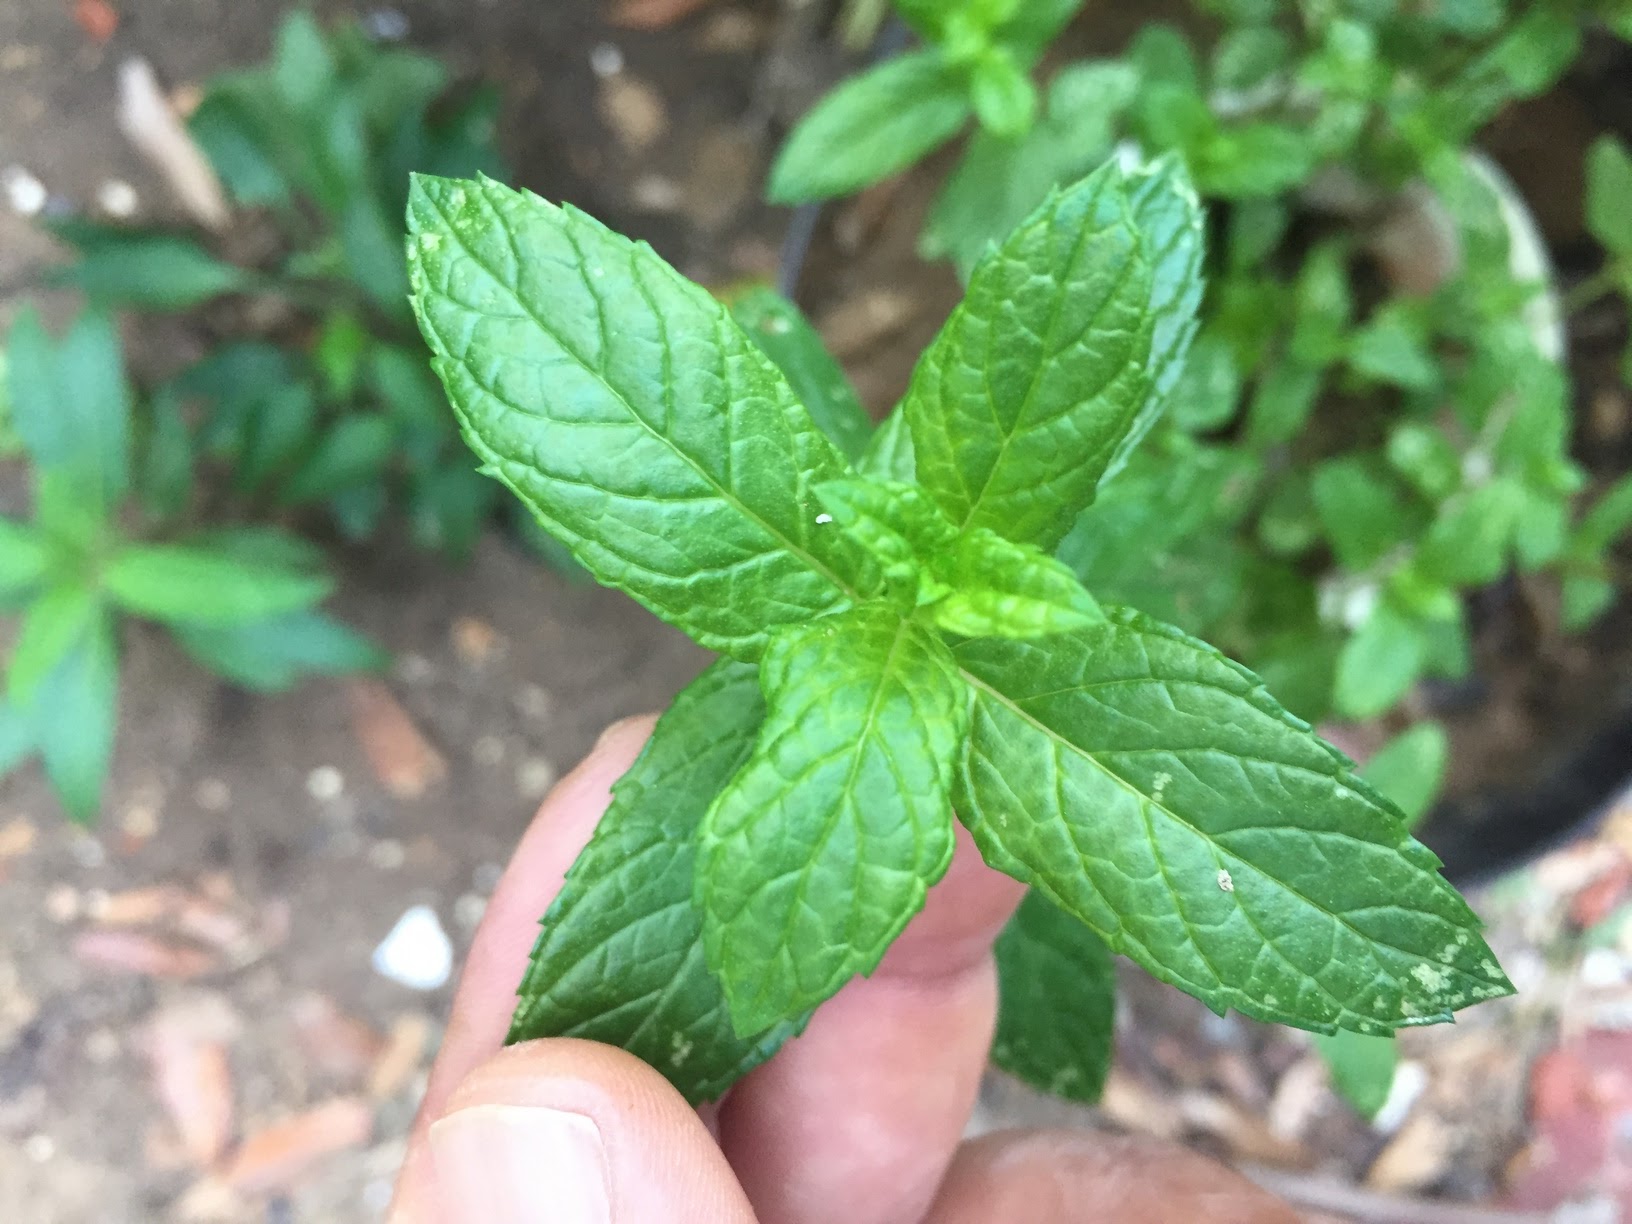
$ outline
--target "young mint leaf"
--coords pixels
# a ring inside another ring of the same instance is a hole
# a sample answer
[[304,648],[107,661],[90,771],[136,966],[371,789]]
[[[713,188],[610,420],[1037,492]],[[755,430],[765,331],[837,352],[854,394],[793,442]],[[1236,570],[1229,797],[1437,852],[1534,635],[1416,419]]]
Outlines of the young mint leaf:
[[10,519],[0,518],[0,604],[8,604],[34,591],[45,577],[51,558],[51,551],[47,541],[37,529]]
[[911,432],[903,412],[897,409],[876,429],[856,464],[857,470],[861,475],[875,479],[905,483],[916,483],[916,458],[913,450]]
[[1418,392],[1433,391],[1442,381],[1441,364],[1428,345],[1427,323],[1421,312],[1393,303],[1380,308],[1352,337],[1348,358],[1350,368],[1363,377],[1376,382]]
[[7,701],[20,708],[29,707],[48,676],[76,646],[84,640],[91,626],[102,618],[102,609],[95,590],[85,585],[66,582],[48,588],[30,605],[22,617],[6,671]]
[[998,137],[1010,139],[1024,135],[1035,123],[1038,107],[1038,93],[1027,72],[1006,48],[994,45],[974,63],[970,84],[970,99],[977,118],[983,129]]
[[166,387],[154,394],[149,407],[146,435],[141,444],[134,483],[144,510],[154,518],[167,519],[179,515],[188,505],[194,489],[193,437],[178,396]]
[[1249,405],[1246,421],[1247,443],[1258,449],[1286,443],[1299,435],[1311,416],[1321,391],[1323,379],[1321,369],[1288,358],[1271,365],[1260,380]]
[[1571,574],[1564,578],[1561,591],[1562,617],[1564,627],[1571,632],[1578,632],[1590,626],[1615,603],[1619,590],[1614,582],[1599,574]]
[[161,310],[184,310],[247,287],[251,279],[242,270],[220,261],[188,239],[166,234],[123,234],[113,231],[87,244],[81,259],[49,277],[52,283],[79,289],[93,305]]
[[1313,474],[1311,489],[1318,517],[1339,564],[1352,572],[1364,571],[1382,557],[1405,538],[1410,524],[1404,505],[1393,486],[1361,457],[1351,456],[1323,463]]
[[1452,585],[1485,585],[1498,579],[1506,568],[1527,500],[1525,487],[1513,477],[1499,476],[1448,501],[1421,541],[1417,563],[1425,575]]
[[409,210],[416,311],[467,439],[482,461],[601,582],[624,590],[707,647],[750,660],[759,656],[770,628],[845,607],[852,593],[845,575],[851,556],[841,536],[817,524],[812,486],[845,475],[844,460],[796,401],[781,374],[711,296],[679,275],[648,248],[614,234],[584,214],[493,183],[420,178],[416,178]]
[[794,303],[768,286],[754,286],[730,298],[732,316],[750,338],[776,364],[815,422],[846,457],[853,461],[860,457],[873,431],[873,425],[839,363],[830,354],[817,331]]
[[1597,499],[1578,525],[1571,542],[1571,552],[1584,557],[1592,557],[1601,554],[1617,540],[1632,530],[1632,474],[1624,477]]
[[323,613],[309,610],[244,624],[222,625],[176,623],[170,629],[181,646],[205,668],[246,688],[258,691],[285,691],[307,675],[335,675],[384,669],[390,659],[382,650],[350,628]]
[[924,258],[950,258],[965,281],[989,244],[999,242],[1021,223],[1050,190],[1079,178],[1104,159],[1114,144],[1120,119],[1133,98],[1139,82],[1129,66],[1118,61],[1086,61],[1064,66],[1052,80],[1041,120],[1022,138],[1003,139],[983,129],[973,135],[964,154],[939,195],[919,241]]
[[1028,67],[1037,60],[1083,7],[1084,0],[1022,0],[1010,6],[1012,13],[994,29],[994,41],[1013,49],[1022,65]]
[[962,643],[955,653],[975,692],[970,747],[961,773],[958,809],[990,863],[1031,883],[1149,971],[1214,1006],[1318,1031],[1346,1028],[1372,1033],[1445,1019],[1453,1010],[1512,990],[1478,933],[1479,921],[1438,873],[1438,859],[1408,836],[1397,812],[1352,774],[1349,762],[1273,701],[1256,677],[1202,643],[1128,609],[1109,610],[1107,624],[1039,643],[987,640]]
[[967,725],[968,695],[944,644],[891,609],[870,605],[778,631],[760,663],[768,713],[752,755],[715,800],[703,821],[696,893],[704,912],[704,942],[709,966],[722,980],[736,1033],[752,1036],[814,1008],[856,974],[870,973],[949,864],[953,843],[950,790],[953,761]]
[[1421,625],[1394,607],[1390,601],[1381,600],[1364,623],[1346,640],[1338,657],[1333,696],[1336,709],[1346,717],[1363,720],[1380,715],[1401,700],[1422,675],[1429,654],[1429,641]]
[[348,489],[380,480],[387,471],[395,452],[398,435],[396,424],[382,413],[358,413],[343,417],[324,434],[313,451],[278,488],[277,500],[280,505],[291,506],[323,499]]
[[1149,359],[1150,391],[1143,405],[1122,438],[1102,479],[1109,479],[1123,469],[1135,447],[1145,438],[1168,404],[1182,374],[1198,327],[1197,316],[1203,294],[1204,216],[1200,202],[1179,158],[1170,154],[1130,174],[1129,198],[1134,226],[1142,236],[1145,255],[1150,264],[1152,279],[1148,311],[1154,322]]
[[1130,183],[1117,166],[1111,164],[1049,199],[974,271],[967,295],[918,364],[903,406],[912,434],[919,481],[958,527],[987,527],[1013,539],[1051,549],[1093,497],[1102,474],[1151,394],[1153,272],[1129,204]]
[[765,713],[756,668],[722,659],[685,688],[659,722],[636,763],[613,787],[613,800],[544,918],[508,1038],[512,1042],[543,1037],[576,1037],[619,1046],[656,1068],[692,1103],[715,1098],[803,1026],[801,1019],[740,1039],[733,1029],[722,988],[704,960],[702,911],[693,901],[698,827],[713,799],[750,756]]
[[330,594],[334,584],[327,576],[266,565],[204,547],[181,545],[135,546],[119,554],[105,570],[103,580],[108,593],[123,607],[136,614],[171,623],[220,626],[259,621],[309,608]]
[[1242,376],[1233,347],[1220,336],[1209,332],[1196,341],[1171,394],[1169,412],[1174,425],[1188,432],[1208,433],[1221,429],[1234,419],[1242,397]]
[[1331,1072],[1332,1086],[1363,1118],[1370,1119],[1376,1116],[1387,1100],[1394,1079],[1398,1061],[1397,1043],[1393,1036],[1375,1036],[1346,1031],[1330,1034],[1316,1034],[1314,1043]]
[[1437,722],[1423,721],[1391,739],[1371,757],[1359,771],[1360,776],[1401,811],[1408,829],[1414,828],[1427,813],[1439,795],[1449,758],[1450,744],[1445,729]]
[[110,619],[101,612],[78,623],[78,634],[39,684],[29,703],[18,707],[32,727],[50,781],[71,817],[85,824],[97,814],[112,752],[117,721],[118,651]]
[[1613,254],[1623,258],[1632,257],[1632,154],[1615,136],[1605,134],[1598,139],[1590,149],[1587,163],[1586,204],[1587,223],[1593,235]]
[[907,53],[847,80],[818,103],[793,130],[773,166],[767,192],[772,202],[789,204],[844,195],[892,176],[951,139],[968,120],[972,108],[964,76],[934,50]]
[[992,1048],[992,1061],[1004,1071],[1051,1095],[1090,1104],[1098,1102],[1110,1067],[1114,1044],[1115,978],[1112,958],[1103,941],[1082,923],[1033,889],[995,943],[1000,999],[997,1029]]
[[1104,620],[1099,606],[1067,566],[1029,545],[1016,544],[983,527],[967,531],[931,563],[932,575],[951,591],[931,608],[936,626],[948,632],[971,637],[1031,638],[1072,631]]
[[814,492],[839,529],[851,536],[881,568],[884,579],[892,584],[912,583],[920,576],[920,562],[950,545],[958,534],[920,487],[913,484],[851,477],[818,485]]

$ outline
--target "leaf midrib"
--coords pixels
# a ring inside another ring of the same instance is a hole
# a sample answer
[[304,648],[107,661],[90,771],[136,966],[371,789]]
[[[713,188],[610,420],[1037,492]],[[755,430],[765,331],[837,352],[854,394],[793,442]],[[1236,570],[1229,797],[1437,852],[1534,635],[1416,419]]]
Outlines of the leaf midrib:
[[[559,346],[560,350],[595,380],[622,405],[631,420],[635,421],[654,439],[693,470],[704,483],[715,490],[718,497],[762,529],[777,545],[834,585],[845,596],[854,602],[860,599],[859,593],[826,565],[788,537],[717,480],[671,438],[654,428],[635,408],[626,395],[605,378],[604,373],[579,354],[523,298],[520,293],[481,258],[454,225],[439,201],[426,191],[424,197],[442,221],[443,237],[452,237],[459,249],[504,291],[528,319]],[[562,232],[578,257],[576,270],[595,303],[599,322],[604,332],[604,303],[586,277],[582,253],[575,238],[564,223]],[[637,284],[641,282],[633,262],[637,249],[632,243],[629,250],[631,273]],[[451,294],[437,288],[439,294],[476,314],[485,313],[454,299]],[[466,365],[465,357],[454,358],[450,351],[448,357]],[[493,208],[485,193],[480,193],[484,203]],[[662,322],[661,313],[655,315]]]

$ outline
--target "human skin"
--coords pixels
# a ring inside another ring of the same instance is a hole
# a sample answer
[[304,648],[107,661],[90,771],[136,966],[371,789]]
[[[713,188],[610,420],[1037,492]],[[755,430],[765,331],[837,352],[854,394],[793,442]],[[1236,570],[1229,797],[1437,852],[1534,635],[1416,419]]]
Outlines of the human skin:
[[1298,1224],[1297,1214],[1225,1168],[1181,1149],[1085,1132],[1013,1130],[963,1142],[995,1025],[997,990],[991,945],[1023,894],[1022,886],[985,866],[963,832],[951,867],[872,977],[855,979],[819,1009],[805,1033],[740,1082],[717,1108],[694,1111],[657,1073],[622,1050],[568,1038],[501,1046],[541,914],[607,806],[610,786],[629,766],[652,729],[651,717],[614,724],[583,763],[555,788],[524,835],[476,935],[397,1185],[389,1224],[833,1224],[1072,1224],[1207,1220],[1211,1224]]

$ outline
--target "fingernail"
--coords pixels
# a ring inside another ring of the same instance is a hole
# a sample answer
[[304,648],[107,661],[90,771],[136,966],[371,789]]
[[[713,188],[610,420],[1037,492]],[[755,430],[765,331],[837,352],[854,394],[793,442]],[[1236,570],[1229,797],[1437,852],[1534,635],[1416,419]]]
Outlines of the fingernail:
[[459,1110],[433,1124],[429,1132],[444,1222],[454,1224],[611,1224],[612,1217],[606,1156],[600,1133],[593,1121],[585,1115],[539,1107],[482,1105]]

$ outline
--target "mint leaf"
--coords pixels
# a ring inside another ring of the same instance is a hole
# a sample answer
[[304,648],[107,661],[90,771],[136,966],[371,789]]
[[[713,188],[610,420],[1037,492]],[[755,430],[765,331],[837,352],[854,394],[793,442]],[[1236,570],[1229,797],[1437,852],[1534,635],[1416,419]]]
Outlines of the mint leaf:
[[1057,36],[1062,33],[1083,6],[1085,0],[1022,0],[1011,6],[1013,13],[994,30],[994,39],[1014,49],[1023,63],[1028,65],[1040,57]]
[[1409,525],[1406,510],[1395,488],[1365,460],[1354,456],[1324,462],[1314,473],[1310,487],[1320,522],[1340,565],[1351,571],[1364,571],[1404,539]]
[[1438,873],[1438,860],[1407,834],[1397,812],[1353,775],[1348,762],[1274,702],[1254,676],[1195,639],[1122,608],[1105,625],[1038,643],[986,640],[959,645],[956,655],[976,693],[970,745],[961,774],[958,808],[990,863],[1032,884],[1101,934],[1110,947],[1214,1007],[1324,1032],[1340,1027],[1371,1033],[1441,1020],[1456,1009],[1512,990],[1478,933],[1479,921]]
[[103,612],[94,588],[62,582],[46,590],[28,608],[22,618],[6,669],[7,701],[18,707],[30,706],[47,677],[86,636],[90,626],[102,619]]
[[220,676],[254,691],[284,691],[308,675],[335,675],[384,669],[390,659],[382,650],[350,628],[319,611],[306,610],[251,623],[227,625],[175,624],[170,627],[178,643],[201,665]]
[[953,758],[967,726],[968,697],[944,644],[891,609],[867,606],[779,631],[762,659],[761,682],[769,711],[751,757],[725,787],[703,820],[696,894],[704,910],[704,940],[709,966],[722,979],[736,1033],[749,1036],[809,1011],[855,975],[870,973],[948,866],[953,844],[950,791]]
[[1066,632],[1103,620],[1099,606],[1068,567],[1032,546],[1013,543],[987,529],[977,528],[965,533],[931,564],[933,575],[951,591],[931,608],[935,624],[945,631],[971,637],[1028,638]]
[[166,622],[186,624],[228,625],[262,620],[311,607],[332,592],[333,582],[325,575],[276,567],[210,548],[179,545],[153,545],[130,548],[116,556],[104,573],[104,583],[110,595],[128,611]]
[[974,62],[970,84],[970,101],[982,128],[1002,138],[1012,138],[1028,132],[1035,122],[1038,106],[1038,93],[1027,72],[1006,48],[994,46]]
[[702,909],[693,902],[698,826],[713,799],[750,756],[765,713],[756,668],[724,659],[708,669],[676,698],[636,762],[613,787],[613,801],[544,918],[508,1038],[510,1042],[565,1035],[620,1046],[657,1069],[692,1103],[716,1097],[802,1026],[802,1019],[739,1039],[732,1027],[722,987],[704,962]]
[[1392,738],[1370,758],[1360,770],[1360,776],[1401,811],[1408,829],[1415,827],[1427,813],[1439,795],[1449,759],[1450,745],[1446,730],[1438,723],[1425,720]]
[[18,707],[32,727],[48,777],[70,816],[83,823],[96,816],[112,755],[117,720],[118,650],[109,618],[100,613],[77,623],[77,634],[39,684],[30,701]]
[[84,244],[82,258],[49,277],[51,283],[78,288],[94,306],[129,307],[162,310],[184,310],[223,295],[245,289],[251,278],[237,267],[223,263],[186,238],[162,234],[126,234],[110,231],[97,234]]
[[830,355],[819,334],[795,304],[768,286],[755,286],[730,299],[732,316],[750,338],[776,364],[815,422],[849,460],[857,460],[866,447],[873,430],[872,423],[839,363]]
[[919,577],[920,562],[951,544],[958,533],[918,486],[907,483],[854,478],[824,483],[816,487],[815,493],[837,528],[852,537],[881,568],[884,579],[892,584],[911,583]]
[[1129,195],[1133,223],[1143,238],[1145,256],[1150,263],[1152,279],[1148,310],[1154,322],[1149,358],[1150,390],[1139,412],[1120,441],[1102,479],[1109,479],[1123,469],[1135,447],[1147,436],[1175,391],[1197,330],[1197,315],[1203,294],[1204,215],[1195,190],[1177,156],[1169,155],[1130,174]]
[[0,518],[0,603],[11,602],[33,591],[45,577],[50,559],[50,552],[47,542],[38,530],[10,519]]
[[1363,720],[1380,715],[1401,700],[1421,676],[1428,658],[1429,639],[1417,622],[1385,600],[1378,604],[1364,623],[1346,640],[1338,658],[1333,697],[1337,710],[1346,717]]
[[1152,270],[1130,208],[1128,179],[1110,163],[1086,179],[1051,197],[975,269],[966,297],[918,364],[903,406],[912,434],[919,481],[958,527],[987,527],[1011,539],[1052,549],[1094,495],[1100,478],[1150,395]]
[[1115,975],[1111,956],[1103,941],[1083,924],[1035,890],[1030,891],[994,946],[999,978],[1000,1006],[991,1059],[998,1067],[1046,1093],[1090,1104],[1098,1101],[1111,1063],[1114,1037]]
[[812,485],[844,475],[844,461],[797,403],[781,374],[709,295],[683,278],[645,246],[629,242],[582,213],[486,181],[466,182],[420,177],[415,180],[409,211],[416,311],[467,439],[484,463],[602,583],[625,591],[708,647],[752,661],[763,650],[769,628],[844,607],[850,598],[843,538],[817,524]]
[[771,171],[768,195],[773,202],[788,204],[843,195],[892,176],[952,138],[970,117],[971,104],[963,75],[934,50],[908,53],[849,79],[819,102],[791,133]]
[[314,449],[278,488],[277,499],[280,505],[292,506],[325,498],[355,487],[377,481],[384,477],[394,455],[398,440],[397,425],[382,413],[355,413],[342,418],[322,436]]
[[916,462],[910,430],[903,412],[897,408],[876,430],[856,464],[859,473],[875,479],[911,483],[916,481]]
[[1393,1083],[1398,1061],[1397,1043],[1392,1036],[1372,1036],[1346,1031],[1330,1034],[1316,1034],[1316,1048],[1328,1065],[1333,1087],[1361,1116],[1369,1120],[1378,1113],[1386,1102]]

